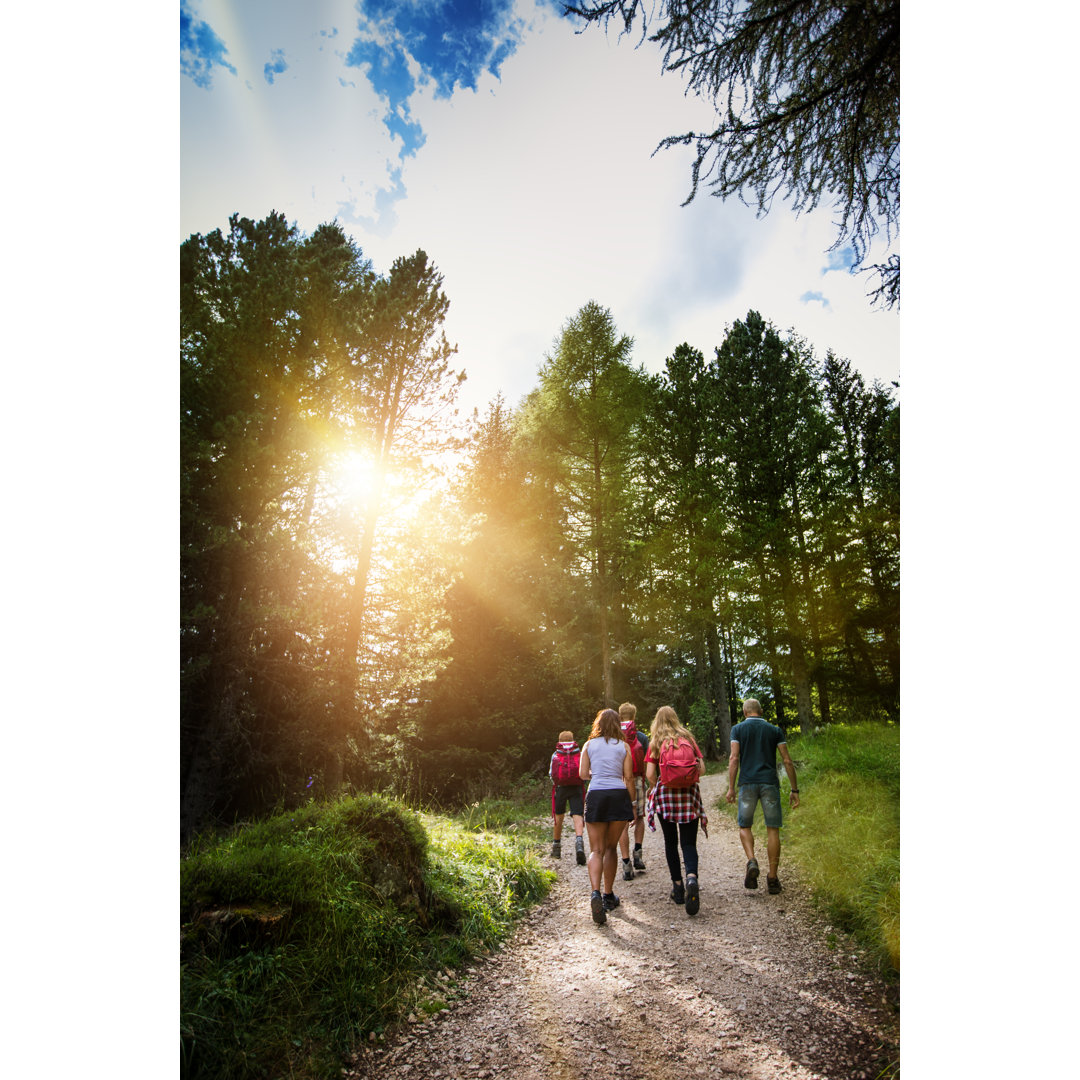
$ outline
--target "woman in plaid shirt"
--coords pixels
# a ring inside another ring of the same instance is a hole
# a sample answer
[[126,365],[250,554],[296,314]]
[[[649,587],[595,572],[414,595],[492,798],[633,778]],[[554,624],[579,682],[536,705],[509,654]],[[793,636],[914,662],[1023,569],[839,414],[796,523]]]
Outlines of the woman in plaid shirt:
[[[659,777],[659,763],[665,748],[674,748],[680,740],[685,740],[693,746],[698,763],[698,776],[703,772],[703,756],[692,734],[679,720],[674,709],[664,705],[657,711],[650,734],[650,743],[646,761],[646,778],[651,787],[647,802],[647,819],[650,830],[655,832],[654,817],[658,815],[665,842],[665,854],[673,884],[671,899],[678,904],[684,904],[688,915],[694,915],[699,909],[697,835],[699,823],[707,836],[707,817],[702,803],[699,784],[695,782],[690,787],[667,787]],[[680,846],[686,873],[685,890],[679,852]]]

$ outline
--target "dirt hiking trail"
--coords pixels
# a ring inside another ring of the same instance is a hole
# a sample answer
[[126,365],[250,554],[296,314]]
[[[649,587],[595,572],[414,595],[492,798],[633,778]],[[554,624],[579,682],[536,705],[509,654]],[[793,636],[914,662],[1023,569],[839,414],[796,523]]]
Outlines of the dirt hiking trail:
[[692,1080],[735,1077],[756,1080],[869,1080],[893,1076],[899,1057],[899,1023],[895,988],[867,973],[846,935],[833,933],[826,920],[810,906],[796,874],[780,860],[781,894],[769,895],[765,888],[765,851],[756,852],[762,867],[758,890],[744,889],[744,859],[734,821],[713,808],[726,789],[726,772],[702,779],[702,797],[709,814],[709,838],[698,837],[701,908],[693,918],[672,902],[661,832],[644,831],[645,872],[625,882],[620,868],[614,888],[622,903],[600,927],[591,920],[587,868],[576,865],[570,815],[565,818],[562,860],[544,859],[559,875],[548,898],[524,919],[502,949],[462,971],[464,997],[425,1021],[415,1020],[358,1054],[342,1074],[354,1080],[401,1077],[410,1080],[580,1080],[591,1077],[631,1080]]

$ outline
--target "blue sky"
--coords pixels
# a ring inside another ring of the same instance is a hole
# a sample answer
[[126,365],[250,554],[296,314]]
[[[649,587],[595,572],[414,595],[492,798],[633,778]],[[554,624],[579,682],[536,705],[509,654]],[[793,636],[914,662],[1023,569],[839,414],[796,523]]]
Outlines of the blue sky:
[[399,256],[423,247],[443,273],[451,305],[446,329],[469,376],[461,403],[481,408],[500,389],[513,404],[535,384],[536,371],[565,320],[591,299],[611,309],[618,328],[635,338],[634,361],[656,371],[678,343],[688,341],[710,355],[728,324],[753,306],[779,326],[798,330],[822,355],[829,346],[849,358],[869,378],[899,378],[898,315],[869,309],[863,279],[847,272],[845,253],[828,252],[834,236],[828,209],[797,217],[781,204],[760,220],[748,207],[703,196],[682,208],[689,184],[689,157],[679,149],[652,154],[663,136],[708,125],[713,113],[670,75],[661,76],[658,51],[593,27],[580,34],[548,0],[498,0],[401,3],[393,0],[320,0],[303,4],[258,0],[183,0],[181,7],[180,154],[180,238],[226,226],[230,212],[259,217],[276,208],[306,231],[336,217],[382,272]]

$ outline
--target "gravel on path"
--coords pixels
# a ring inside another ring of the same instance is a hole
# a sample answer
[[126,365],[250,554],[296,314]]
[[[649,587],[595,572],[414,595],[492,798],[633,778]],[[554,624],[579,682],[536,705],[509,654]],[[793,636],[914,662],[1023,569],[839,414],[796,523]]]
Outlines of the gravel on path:
[[559,876],[546,900],[525,917],[503,947],[463,971],[462,997],[429,1019],[417,1019],[358,1053],[342,1074],[351,1080],[394,1078],[452,1080],[582,1080],[585,1076],[631,1080],[692,1080],[733,1077],[755,1080],[875,1080],[895,1075],[899,1058],[899,1021],[895,987],[870,972],[858,950],[808,903],[796,874],[781,861],[782,894],[770,895],[765,888],[765,852],[758,890],[743,888],[745,861],[734,821],[714,808],[726,789],[726,772],[702,779],[702,798],[709,811],[709,838],[698,837],[701,910],[693,917],[672,902],[661,831],[644,833],[645,871],[628,882],[618,873],[615,888],[622,902],[601,927],[591,921],[587,869],[576,864],[568,815],[561,860],[547,859]]

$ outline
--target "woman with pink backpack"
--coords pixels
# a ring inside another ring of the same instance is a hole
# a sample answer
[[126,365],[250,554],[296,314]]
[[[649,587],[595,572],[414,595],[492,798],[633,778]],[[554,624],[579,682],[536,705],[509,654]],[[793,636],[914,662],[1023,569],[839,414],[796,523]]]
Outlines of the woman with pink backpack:
[[[654,817],[659,817],[665,843],[665,854],[673,886],[669,897],[677,904],[684,905],[688,915],[696,915],[700,905],[698,878],[697,836],[699,824],[707,837],[707,822],[698,782],[704,770],[703,756],[691,732],[681,723],[673,707],[663,706],[657,711],[650,734],[649,750],[646,759],[646,778],[652,786],[648,796],[647,818],[650,829],[655,832]],[[686,863],[684,887],[682,863]]]

